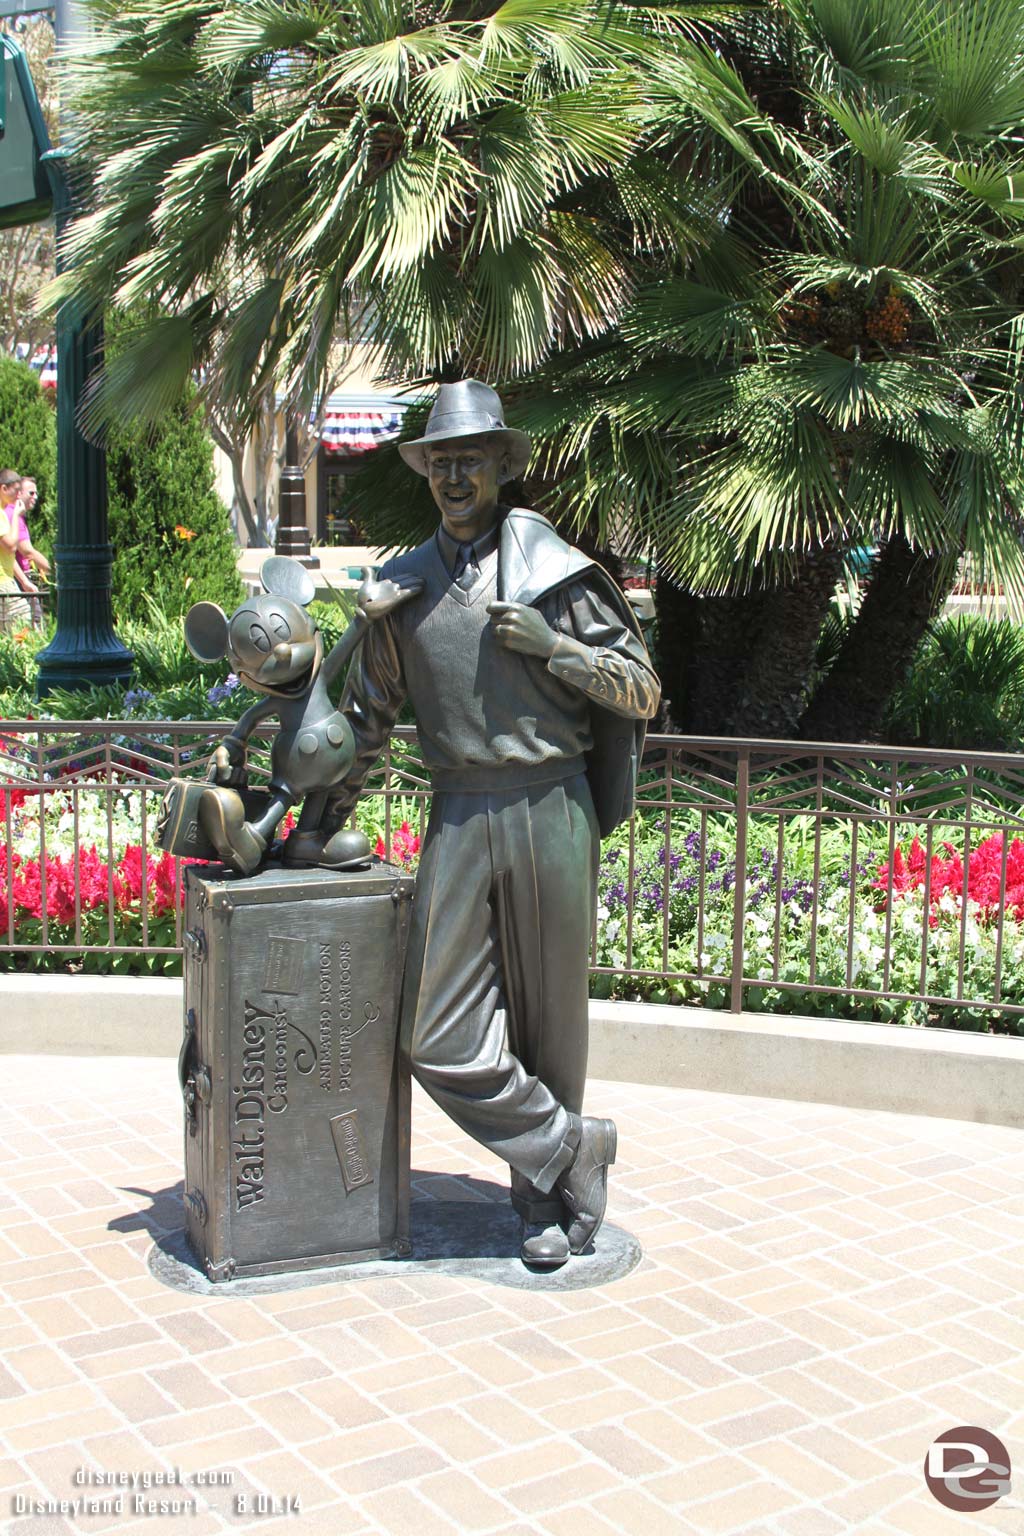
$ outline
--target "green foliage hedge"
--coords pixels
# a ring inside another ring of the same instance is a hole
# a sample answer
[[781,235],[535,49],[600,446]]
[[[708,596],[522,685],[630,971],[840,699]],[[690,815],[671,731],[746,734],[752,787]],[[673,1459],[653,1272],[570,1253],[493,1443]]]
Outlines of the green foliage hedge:
[[[107,443],[109,535],[114,552],[113,599],[116,622],[148,621],[153,601],[168,618],[183,614],[197,600],[215,601],[229,611],[241,601],[243,588],[237,572],[237,549],[226,508],[215,491],[212,444],[194,388],[190,386],[182,400],[166,412],[154,431],[113,429]],[[128,334],[130,319],[115,314],[107,318],[107,348],[115,356]]]
[[[114,551],[113,600],[116,623],[149,622],[153,600],[165,615],[182,615],[194,601],[207,599],[230,609],[241,600],[244,591],[237,573],[237,549],[226,508],[214,489],[213,446],[193,389],[184,400],[167,413],[154,433],[113,431],[107,444],[109,538]],[[56,426],[54,405],[41,391],[36,374],[25,364],[0,354],[0,468],[13,468],[36,479],[40,499],[30,524],[34,543],[50,552],[56,539]],[[107,344],[115,353],[127,322],[116,316],[108,321]],[[0,691],[11,685],[0,666]]]
[[1024,627],[1009,620],[993,621],[980,616],[965,614],[935,622],[922,644],[910,672],[895,694],[888,709],[884,739],[897,744],[947,747],[969,751],[1021,751],[1024,747]]
[[30,521],[30,529],[35,547],[51,551],[56,531],[56,428],[54,404],[47,399],[40,387],[37,375],[27,364],[0,354],[0,469],[11,468],[36,480],[40,500]]
[[[236,719],[256,696],[227,682],[229,675],[227,661],[201,667],[186,647],[181,614],[169,615],[143,593],[144,619],[127,619],[119,625],[119,636],[135,656],[135,671],[128,687],[115,685],[79,691],[55,690],[42,702],[35,701],[36,654],[53,632],[30,631],[23,640],[0,632],[0,719],[51,717],[57,719]],[[336,602],[312,602],[309,610],[323,636],[325,652],[329,651],[345,630],[354,610],[354,594],[344,591]],[[339,698],[345,676],[338,679],[333,691]]]

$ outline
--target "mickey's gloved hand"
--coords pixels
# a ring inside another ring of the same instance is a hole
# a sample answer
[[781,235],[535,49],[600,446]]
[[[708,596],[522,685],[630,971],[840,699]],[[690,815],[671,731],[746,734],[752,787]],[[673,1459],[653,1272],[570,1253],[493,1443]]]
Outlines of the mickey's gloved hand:
[[364,581],[357,594],[357,607],[371,621],[384,616],[419,594],[424,588],[424,580],[414,577],[409,577],[395,581],[389,578],[378,580],[373,579],[372,569],[367,567],[364,571]]
[[211,757],[210,764],[209,777],[213,782],[237,786],[246,784],[245,758],[246,754],[245,744],[235,737],[227,736],[217,747]]

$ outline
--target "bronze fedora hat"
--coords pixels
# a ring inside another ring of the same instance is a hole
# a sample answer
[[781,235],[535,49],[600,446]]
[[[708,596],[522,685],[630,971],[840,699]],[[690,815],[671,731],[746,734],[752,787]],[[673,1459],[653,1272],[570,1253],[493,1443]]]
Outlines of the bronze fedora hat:
[[508,447],[512,478],[519,476],[527,466],[532,450],[531,440],[525,433],[505,426],[501,400],[493,389],[478,381],[470,379],[441,385],[427,421],[424,435],[415,440],[398,444],[398,450],[405,462],[419,474],[427,476],[427,464],[424,450],[433,444],[480,436],[500,436]]

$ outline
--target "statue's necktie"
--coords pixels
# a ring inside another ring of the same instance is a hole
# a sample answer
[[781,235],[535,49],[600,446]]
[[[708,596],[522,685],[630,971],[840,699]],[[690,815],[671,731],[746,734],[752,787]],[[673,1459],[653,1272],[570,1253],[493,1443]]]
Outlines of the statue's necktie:
[[463,590],[469,590],[478,579],[480,572],[473,544],[460,543],[456,555],[453,577],[456,584]]

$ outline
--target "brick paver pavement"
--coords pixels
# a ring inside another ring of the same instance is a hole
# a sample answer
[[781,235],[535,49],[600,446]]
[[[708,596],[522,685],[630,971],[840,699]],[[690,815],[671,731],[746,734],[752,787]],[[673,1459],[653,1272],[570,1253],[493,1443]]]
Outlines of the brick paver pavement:
[[[181,1105],[170,1060],[8,1056],[0,1240],[0,1483],[11,1536],[105,1530],[189,1536],[224,1530],[335,1536],[372,1532],[662,1536],[834,1536],[930,1536],[983,1531],[1024,1535],[1024,1502],[1014,1491],[984,1513],[947,1514],[923,1485],[925,1450],[938,1433],[966,1423],[994,1430],[1024,1471],[1024,1166],[1021,1133],[1003,1128],[708,1093],[593,1083],[589,1103],[621,1125],[610,1214],[643,1242],[645,1261],[630,1275],[597,1291],[525,1292],[449,1275],[402,1272],[254,1297],[192,1296],[162,1286],[145,1265],[154,1236],[180,1225]],[[414,1103],[414,1168],[457,1191],[452,1175],[498,1180],[503,1170],[418,1095]],[[113,1499],[116,1489],[81,1485],[79,1471],[180,1476],[183,1484],[123,1490],[124,1513],[27,1514],[21,1500]],[[262,1503],[297,1499],[301,1513],[259,1514]],[[195,1513],[160,1513],[160,1499],[195,1501]]]

